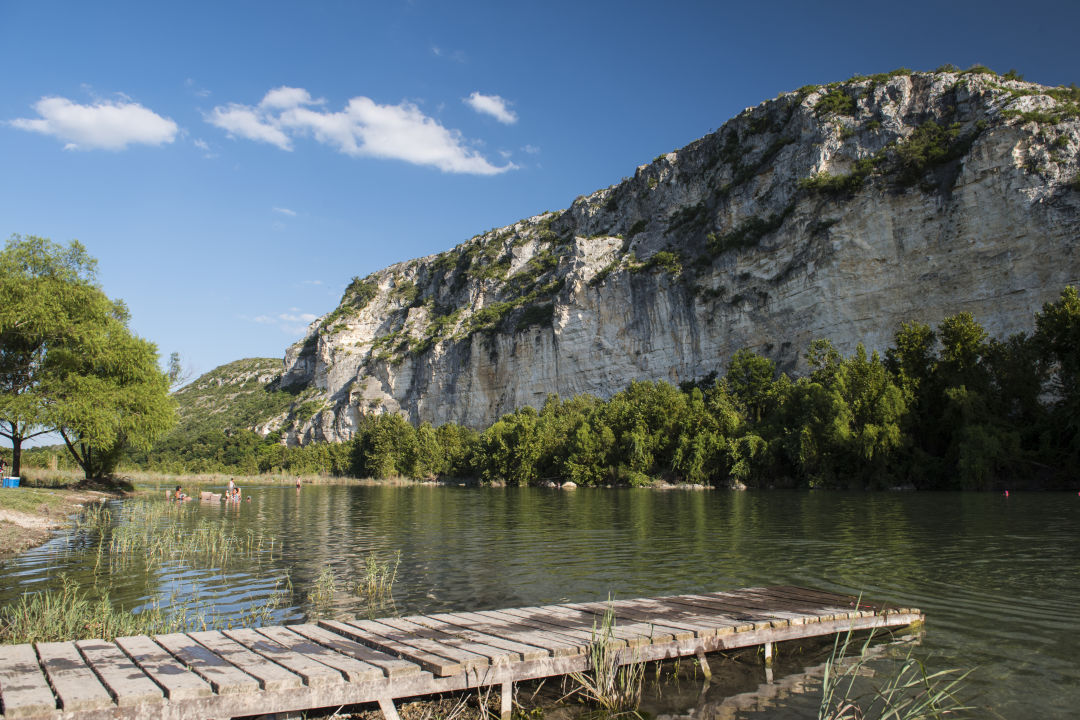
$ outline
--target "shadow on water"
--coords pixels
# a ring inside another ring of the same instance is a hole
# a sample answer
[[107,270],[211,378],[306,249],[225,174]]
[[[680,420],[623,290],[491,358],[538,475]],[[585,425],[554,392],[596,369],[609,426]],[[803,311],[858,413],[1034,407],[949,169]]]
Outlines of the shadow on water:
[[[151,563],[137,558],[117,572],[101,561],[97,537],[76,530],[0,565],[0,605],[9,603],[21,593],[54,585],[65,572],[85,587],[107,589],[113,601],[129,609],[197,600],[207,610],[238,618],[278,593],[272,622],[297,622],[316,614],[371,614],[364,599],[344,590],[350,581],[362,576],[369,558],[400,558],[390,614],[493,608],[704,591],[759,585],[795,584],[880,598],[927,612],[925,649],[933,666],[977,668],[968,681],[979,702],[1005,717],[1070,717],[1080,702],[1079,642],[1072,626],[1080,613],[1080,574],[1073,569],[1080,550],[1080,499],[1074,495],[896,494],[615,490],[445,487],[313,486],[302,489],[255,486],[244,491],[252,500],[239,506],[199,504],[175,519],[189,529],[210,521],[236,534],[257,533],[274,538],[274,552],[215,562]],[[310,590],[328,566],[339,583],[330,607],[315,608]],[[793,696],[776,703],[804,709]]]

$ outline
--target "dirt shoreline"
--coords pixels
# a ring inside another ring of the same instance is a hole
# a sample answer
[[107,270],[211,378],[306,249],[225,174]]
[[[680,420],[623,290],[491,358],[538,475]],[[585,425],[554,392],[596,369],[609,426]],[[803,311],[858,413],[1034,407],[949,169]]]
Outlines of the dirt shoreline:
[[121,493],[82,489],[21,487],[0,489],[0,559],[7,558],[34,547],[42,545],[53,537],[56,531],[70,526],[74,515],[86,505],[122,497]]

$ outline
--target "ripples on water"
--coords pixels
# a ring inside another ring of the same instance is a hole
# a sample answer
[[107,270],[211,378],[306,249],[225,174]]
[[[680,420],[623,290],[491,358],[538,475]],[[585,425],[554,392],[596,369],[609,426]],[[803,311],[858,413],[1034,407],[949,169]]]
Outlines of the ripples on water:
[[[360,574],[368,552],[388,561],[402,553],[394,592],[395,610],[402,614],[706,591],[755,585],[794,584],[855,593],[921,608],[929,616],[920,655],[930,654],[932,667],[977,668],[967,684],[977,703],[1007,718],[1073,717],[1080,700],[1076,623],[1080,613],[1079,532],[1080,496],[1060,494],[900,494],[669,492],[626,490],[555,490],[496,488],[324,486],[303,489],[249,488],[252,501],[234,509],[209,504],[187,514],[183,522],[218,519],[240,534],[252,529],[275,536],[280,547],[269,561],[232,561],[224,568],[162,566],[113,572],[93,568],[97,552],[94,539],[74,531],[0,565],[0,603],[8,604],[22,592],[49,586],[63,571],[102,590],[128,609],[196,600],[198,605],[237,618],[285,590],[285,602],[273,612],[274,622],[298,621],[310,615],[306,592],[326,563],[335,568],[340,587]],[[814,700],[795,694],[779,703],[786,717],[815,717]],[[338,592],[336,612],[364,612],[361,601]]]

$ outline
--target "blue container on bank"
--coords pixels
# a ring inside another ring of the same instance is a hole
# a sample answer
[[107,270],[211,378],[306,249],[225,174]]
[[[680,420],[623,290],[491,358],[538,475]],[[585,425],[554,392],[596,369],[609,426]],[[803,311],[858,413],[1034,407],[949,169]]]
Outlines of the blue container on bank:
[[3,480],[3,488],[19,488],[20,477],[4,477]]

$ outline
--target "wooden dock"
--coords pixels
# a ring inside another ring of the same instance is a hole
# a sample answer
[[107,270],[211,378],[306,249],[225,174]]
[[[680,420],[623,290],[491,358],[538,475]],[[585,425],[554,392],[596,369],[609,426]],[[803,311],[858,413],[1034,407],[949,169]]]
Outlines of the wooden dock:
[[616,620],[608,641],[622,663],[645,662],[697,655],[708,675],[707,653],[762,645],[769,664],[773,643],[859,630],[908,626],[924,620],[917,609],[895,608],[822,591],[785,586],[675,596],[391,618],[117,638],[114,642],[92,640],[0,646],[0,706],[3,718],[43,718],[91,720],[98,718],[155,718],[187,720],[281,713],[362,703],[378,703],[389,720],[397,720],[394,700],[443,692],[493,687],[501,694],[503,715],[509,715],[513,682],[588,670],[588,651],[605,610],[612,608]]

